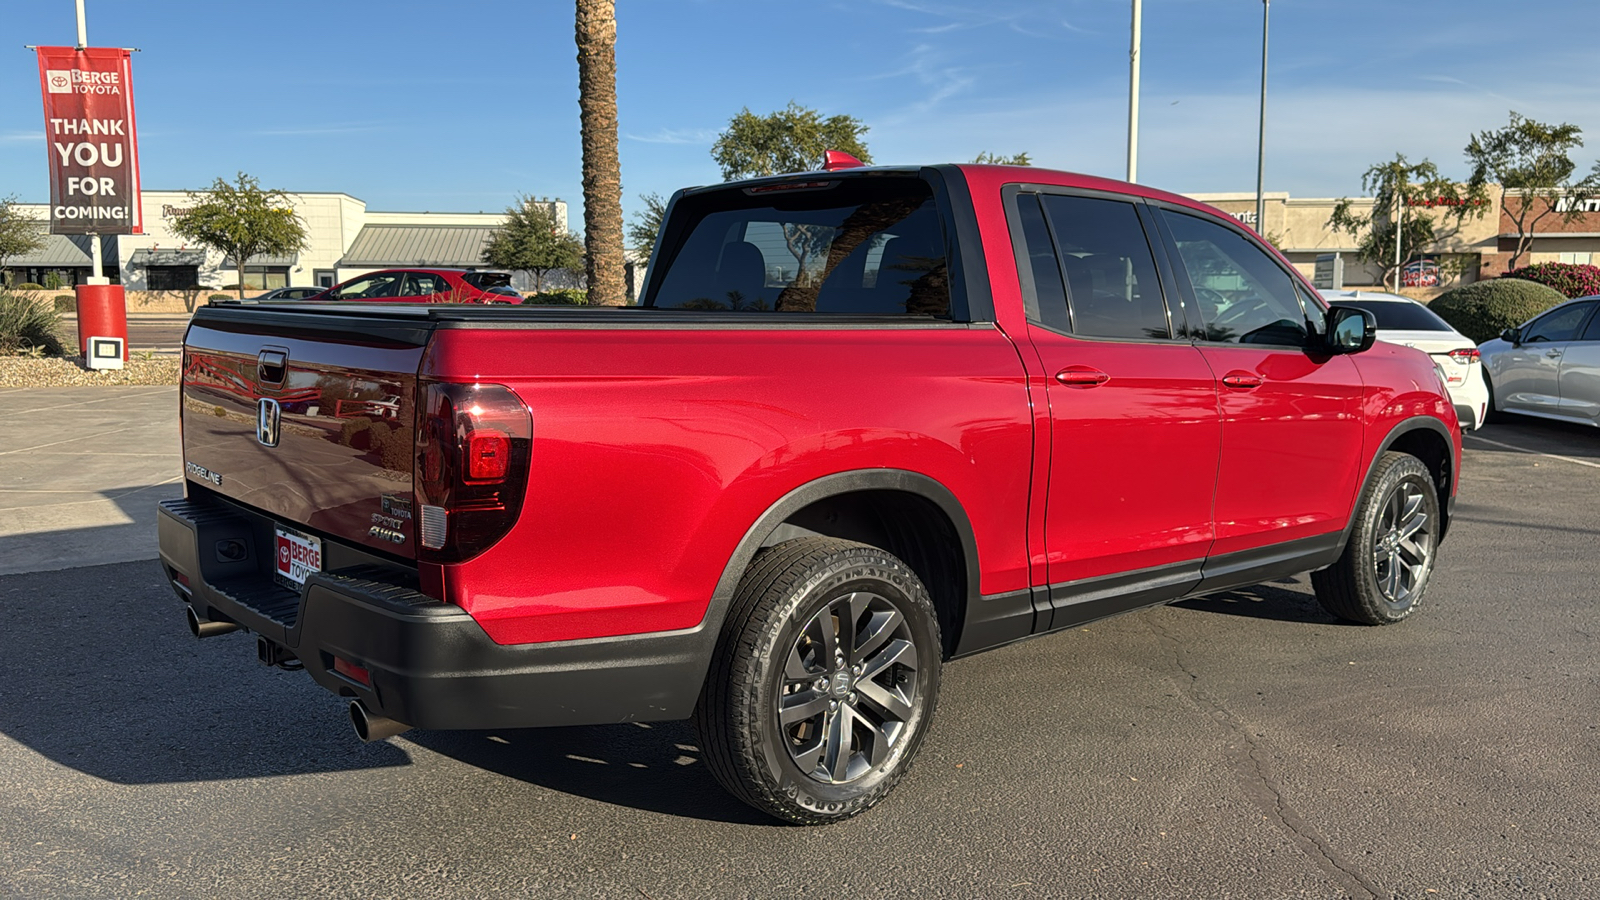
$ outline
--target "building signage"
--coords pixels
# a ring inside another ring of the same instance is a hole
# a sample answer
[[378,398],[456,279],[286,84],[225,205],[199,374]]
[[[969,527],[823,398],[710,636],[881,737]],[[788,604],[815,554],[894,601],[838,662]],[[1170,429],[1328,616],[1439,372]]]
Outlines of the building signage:
[[130,77],[130,52],[125,49],[57,47],[38,47],[37,54],[44,107],[46,140],[50,164],[50,232],[56,234],[143,234],[135,120]]
[[1344,288],[1344,262],[1340,254],[1336,253],[1319,254],[1315,259],[1313,284],[1317,289],[1340,290]]

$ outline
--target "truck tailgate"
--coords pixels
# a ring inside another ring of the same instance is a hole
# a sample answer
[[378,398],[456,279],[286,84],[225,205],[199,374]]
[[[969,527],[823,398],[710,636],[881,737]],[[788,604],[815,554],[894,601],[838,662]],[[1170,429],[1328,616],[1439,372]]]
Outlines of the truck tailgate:
[[304,531],[410,559],[417,555],[413,513],[413,454],[417,371],[431,331],[428,322],[394,316],[235,309],[200,309],[187,332],[182,390],[183,440],[187,479]]

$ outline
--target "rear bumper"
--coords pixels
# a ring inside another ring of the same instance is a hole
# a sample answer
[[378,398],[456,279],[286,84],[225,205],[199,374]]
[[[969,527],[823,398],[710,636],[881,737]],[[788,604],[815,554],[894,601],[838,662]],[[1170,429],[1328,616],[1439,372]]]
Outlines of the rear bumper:
[[[690,716],[704,678],[715,636],[700,628],[687,631],[525,645],[497,645],[468,613],[415,591],[400,566],[354,565],[312,575],[298,594],[273,583],[269,570],[271,518],[203,495],[161,503],[158,526],[161,560],[175,592],[204,620],[233,622],[292,652],[316,682],[339,696],[361,700],[372,713],[416,727],[434,729],[479,729],[670,720]],[[228,541],[245,542],[249,551],[242,560],[226,561],[214,548]],[[334,670],[336,657],[369,672],[367,685]]]

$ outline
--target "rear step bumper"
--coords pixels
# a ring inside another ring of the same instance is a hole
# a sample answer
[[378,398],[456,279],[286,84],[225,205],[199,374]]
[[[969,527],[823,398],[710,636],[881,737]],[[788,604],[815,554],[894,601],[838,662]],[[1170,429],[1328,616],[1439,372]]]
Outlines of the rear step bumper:
[[[424,729],[481,729],[669,720],[689,717],[696,701],[715,637],[704,629],[588,640],[516,645],[497,645],[462,608],[431,599],[371,566],[312,574],[299,595],[272,582],[270,553],[259,552],[271,530],[270,518],[203,495],[161,502],[158,520],[160,554],[169,582],[200,623],[236,624],[281,647],[286,659],[298,658],[315,681],[339,696],[359,700],[371,714]],[[335,658],[366,671],[369,684],[335,670]],[[219,547],[232,543],[226,555],[238,557],[237,541],[248,547],[242,558],[226,558]]]

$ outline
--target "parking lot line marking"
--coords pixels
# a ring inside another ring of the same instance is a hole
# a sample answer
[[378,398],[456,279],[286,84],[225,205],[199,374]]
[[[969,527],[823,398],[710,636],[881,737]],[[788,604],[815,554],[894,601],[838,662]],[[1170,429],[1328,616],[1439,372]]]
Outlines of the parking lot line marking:
[[1577,459],[1570,457],[1533,450],[1496,441],[1476,435],[1464,435],[1468,439],[1478,441],[1499,447],[1515,451],[1563,461],[1593,468],[1600,468],[1600,463]]

